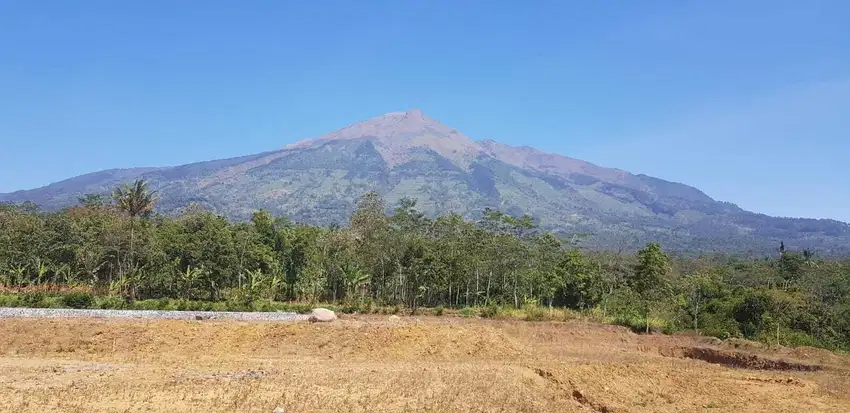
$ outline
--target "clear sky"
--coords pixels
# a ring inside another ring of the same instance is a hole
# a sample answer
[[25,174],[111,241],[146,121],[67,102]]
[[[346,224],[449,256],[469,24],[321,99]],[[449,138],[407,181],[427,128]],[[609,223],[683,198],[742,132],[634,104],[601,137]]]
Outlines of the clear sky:
[[0,0],[0,192],[35,187],[87,172],[116,167],[173,165],[266,151],[387,112],[416,108],[476,139],[492,139],[510,144],[524,144],[608,166],[694,185],[716,199],[734,202],[749,210],[783,216],[827,217],[850,221],[850,2],[845,0],[587,1],[350,1]]

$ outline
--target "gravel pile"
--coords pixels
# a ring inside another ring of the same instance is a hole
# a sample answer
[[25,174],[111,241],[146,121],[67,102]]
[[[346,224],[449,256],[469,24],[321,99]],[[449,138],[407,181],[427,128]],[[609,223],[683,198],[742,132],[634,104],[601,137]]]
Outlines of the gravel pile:
[[144,319],[176,319],[199,320],[228,320],[251,321],[296,321],[307,320],[308,316],[285,312],[220,312],[198,311],[168,311],[146,310],[102,310],[80,309],[46,309],[24,308],[0,308],[0,319],[5,318],[121,318]]

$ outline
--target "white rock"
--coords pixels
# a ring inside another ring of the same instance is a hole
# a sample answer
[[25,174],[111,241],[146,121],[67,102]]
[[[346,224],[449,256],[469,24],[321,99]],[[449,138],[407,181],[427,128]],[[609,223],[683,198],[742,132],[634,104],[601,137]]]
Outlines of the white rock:
[[393,323],[397,323],[401,321],[401,318],[395,315],[393,315],[389,317],[389,322]]
[[277,407],[274,411],[273,413],[285,413],[285,409],[281,407]]
[[337,317],[333,311],[323,308],[315,308],[309,315],[308,320],[311,322],[329,322],[333,321],[337,319]]

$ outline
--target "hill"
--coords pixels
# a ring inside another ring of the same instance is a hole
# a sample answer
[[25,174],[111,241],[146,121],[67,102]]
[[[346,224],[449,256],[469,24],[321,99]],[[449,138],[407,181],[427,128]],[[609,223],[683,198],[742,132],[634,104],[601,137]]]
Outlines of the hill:
[[812,248],[825,255],[850,253],[850,225],[838,221],[772,217],[743,210],[731,203],[717,201],[694,187],[644,175],[638,175],[527,147],[514,147],[488,140],[477,141],[414,110],[391,113],[349,126],[313,140],[302,141],[271,152],[173,167],[108,170],[80,176],[40,188],[0,195],[0,201],[15,202],[31,201],[50,211],[73,205],[85,193],[107,193],[119,183],[138,178],[147,179],[160,194],[159,212],[174,213],[194,202],[233,219],[243,219],[259,208],[303,222],[322,225],[346,222],[357,198],[371,189],[380,192],[391,206],[404,197],[417,198],[419,208],[431,216],[452,211],[474,219],[488,206],[513,214],[531,214],[544,226],[565,234],[592,233],[584,245],[609,249],[632,248],[650,241],[661,241],[667,248],[683,251],[771,252],[782,241],[795,248]]

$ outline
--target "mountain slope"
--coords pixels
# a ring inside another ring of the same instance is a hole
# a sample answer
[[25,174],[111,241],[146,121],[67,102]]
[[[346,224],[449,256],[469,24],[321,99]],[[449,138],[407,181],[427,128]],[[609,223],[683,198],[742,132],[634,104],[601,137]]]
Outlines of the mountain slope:
[[81,194],[107,192],[121,182],[144,177],[161,193],[160,212],[173,213],[194,202],[232,218],[244,219],[260,207],[302,221],[322,225],[345,222],[359,196],[370,190],[378,190],[392,206],[401,197],[417,198],[420,208],[432,215],[454,211],[473,218],[486,207],[495,207],[512,214],[528,213],[539,219],[542,225],[569,234],[590,232],[589,245],[606,248],[632,248],[655,239],[674,249],[700,251],[772,251],[780,241],[829,253],[846,253],[850,244],[850,225],[836,221],[769,217],[745,211],[732,204],[716,201],[694,187],[631,173],[525,147],[514,147],[491,141],[475,141],[415,110],[383,115],[336,131],[316,139],[299,142],[275,151],[249,156],[166,168],[144,168],[103,171],[74,178],[37,189],[0,195],[0,201],[32,201],[49,210],[73,205]]

